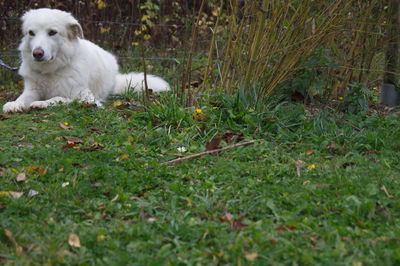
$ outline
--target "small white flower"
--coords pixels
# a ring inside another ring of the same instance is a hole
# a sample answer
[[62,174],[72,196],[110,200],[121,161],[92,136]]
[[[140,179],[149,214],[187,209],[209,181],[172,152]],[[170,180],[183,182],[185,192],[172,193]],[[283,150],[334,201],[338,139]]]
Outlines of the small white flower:
[[178,147],[177,150],[182,153],[186,152],[187,150],[183,145],[182,147]]
[[66,183],[62,183],[62,186],[63,188],[69,185],[71,183],[67,182],[64,182]]

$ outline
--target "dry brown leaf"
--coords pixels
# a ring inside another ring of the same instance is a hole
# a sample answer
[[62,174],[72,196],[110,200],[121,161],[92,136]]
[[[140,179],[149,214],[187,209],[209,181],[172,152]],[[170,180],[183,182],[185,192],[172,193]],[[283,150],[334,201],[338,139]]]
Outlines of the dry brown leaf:
[[78,147],[77,144],[73,143],[68,143],[70,144],[67,144],[61,147],[61,149],[66,150],[64,149],[69,149],[73,148]]
[[60,127],[66,130],[69,130],[73,128],[74,127],[66,125],[66,123],[59,123]]
[[221,141],[221,138],[217,137],[218,138],[214,138],[207,144],[206,145],[206,151],[209,151],[219,149],[220,147],[219,145]]
[[314,154],[314,151],[312,150],[307,150],[305,153],[305,155],[309,156]]
[[292,231],[297,230],[297,227],[293,225],[279,225],[275,227],[274,230],[279,231],[281,231],[285,229],[288,230]]
[[67,141],[68,144],[74,143],[73,144],[83,143],[85,142],[81,139],[77,137],[69,136],[63,136],[62,138]]
[[0,120],[5,120],[10,118],[12,116],[8,114],[1,114],[0,116]]
[[80,248],[81,246],[80,240],[78,236],[79,235],[73,234],[71,234],[69,235],[68,244],[73,247]]
[[42,176],[45,172],[45,168],[39,167],[38,172],[39,176]]

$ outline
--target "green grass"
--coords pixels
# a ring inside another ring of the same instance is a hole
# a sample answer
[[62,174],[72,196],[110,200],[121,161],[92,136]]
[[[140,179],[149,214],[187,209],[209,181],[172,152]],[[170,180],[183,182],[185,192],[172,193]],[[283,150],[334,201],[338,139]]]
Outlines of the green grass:
[[[0,263],[14,265],[72,264],[89,265],[164,265],[206,265],[215,264],[248,265],[314,264],[329,265],[392,265],[400,263],[399,179],[400,121],[398,114],[344,114],[321,110],[311,112],[301,105],[285,103],[268,103],[262,107],[247,109],[229,96],[204,101],[202,120],[193,118],[194,109],[180,107],[172,96],[164,95],[145,107],[133,95],[112,100],[103,109],[86,107],[78,103],[19,114],[0,121],[0,171],[0,191],[24,192],[23,197],[0,196]],[[174,159],[179,147],[186,146],[188,154],[204,151],[206,143],[228,131],[243,133],[245,140],[264,139],[261,143],[237,148],[170,166],[161,166],[160,163]],[[71,148],[65,148],[66,142],[61,136],[74,136],[84,141]],[[78,234],[81,244],[80,248],[69,246],[69,234]],[[306,164],[297,176],[295,164],[298,159]],[[22,172],[27,175],[26,182],[16,182],[16,175]],[[40,193],[32,198],[27,197],[30,189]],[[22,254],[16,255],[16,244],[24,248]],[[16,243],[6,235],[4,229],[12,232]],[[121,109],[115,107],[117,100],[125,104]],[[66,123],[72,129],[63,129],[59,123]]]

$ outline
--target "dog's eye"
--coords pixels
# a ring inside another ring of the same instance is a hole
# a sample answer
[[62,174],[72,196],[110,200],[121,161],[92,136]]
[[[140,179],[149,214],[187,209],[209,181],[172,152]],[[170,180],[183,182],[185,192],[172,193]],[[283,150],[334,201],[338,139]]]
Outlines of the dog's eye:
[[53,30],[50,30],[48,33],[49,36],[53,36],[57,34],[57,31]]
[[28,32],[30,36],[35,36],[35,33],[31,30]]

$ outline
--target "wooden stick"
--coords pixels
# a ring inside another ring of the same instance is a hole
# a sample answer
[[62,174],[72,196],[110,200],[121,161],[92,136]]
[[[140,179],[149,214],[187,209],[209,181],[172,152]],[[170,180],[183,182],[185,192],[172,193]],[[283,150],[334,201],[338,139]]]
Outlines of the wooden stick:
[[190,155],[180,158],[165,162],[164,162],[159,165],[169,165],[176,164],[184,160],[185,160],[202,157],[202,156],[210,154],[218,153],[218,152],[234,148],[251,144],[258,142],[263,141],[263,139],[258,139],[260,140],[253,140],[241,143],[239,143],[228,146],[218,149],[207,151],[195,154]]

